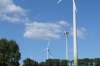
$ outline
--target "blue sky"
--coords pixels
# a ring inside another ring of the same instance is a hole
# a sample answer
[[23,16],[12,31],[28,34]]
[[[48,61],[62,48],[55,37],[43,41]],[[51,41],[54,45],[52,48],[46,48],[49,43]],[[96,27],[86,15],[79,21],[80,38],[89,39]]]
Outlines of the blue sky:
[[[58,0],[0,0],[0,38],[4,38],[11,39],[15,40],[19,45],[21,54],[21,61],[26,58],[29,57],[39,62],[47,60],[46,59],[46,51],[44,50],[47,46],[49,39],[51,40],[49,48],[53,56],[53,58],[64,59],[66,58],[65,50],[66,48],[65,41],[65,37],[63,33],[63,32],[65,29],[69,32],[68,37],[68,42],[69,56],[69,60],[72,60],[73,58],[73,37],[72,30],[73,24],[72,0],[63,0],[58,4],[57,5]],[[99,46],[100,40],[99,42],[100,34],[99,28],[100,28],[100,6],[100,0],[93,0],[89,1],[85,0],[76,0],[77,12],[77,33],[78,39],[77,37],[78,45],[78,57],[81,58],[93,58],[100,57],[99,48],[100,44]]]

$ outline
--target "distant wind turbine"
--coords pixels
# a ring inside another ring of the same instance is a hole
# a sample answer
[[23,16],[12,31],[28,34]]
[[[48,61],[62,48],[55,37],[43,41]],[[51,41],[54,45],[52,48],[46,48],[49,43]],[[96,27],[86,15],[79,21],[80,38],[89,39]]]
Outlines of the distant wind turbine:
[[58,4],[63,0],[60,0],[56,3]]
[[66,36],[66,60],[68,60],[68,32],[66,31],[64,31],[64,35]]
[[73,38],[74,50],[74,66],[78,66],[78,52],[77,47],[78,49],[77,44],[77,31],[76,27],[77,29],[76,22],[76,11],[77,11],[76,7],[75,0],[73,0]]
[[49,49],[50,48],[48,48],[50,43],[50,39],[47,46],[47,48],[44,50],[47,50],[47,60],[48,58],[48,52],[50,53],[50,57],[52,60],[52,55]]

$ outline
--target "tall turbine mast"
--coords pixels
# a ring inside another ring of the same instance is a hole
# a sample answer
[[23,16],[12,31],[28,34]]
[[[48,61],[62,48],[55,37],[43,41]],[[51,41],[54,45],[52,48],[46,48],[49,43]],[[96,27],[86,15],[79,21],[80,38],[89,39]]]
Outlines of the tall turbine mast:
[[48,44],[45,50],[47,51],[47,60],[48,58],[48,53],[50,53],[50,51],[48,47],[49,47],[50,41],[50,39],[48,43]]
[[64,35],[66,36],[66,60],[68,60],[68,32],[66,31],[64,31]]
[[77,47],[78,49],[77,44],[77,32],[76,19],[76,10],[77,12],[76,7],[75,0],[73,0],[73,38],[74,50],[74,66],[78,66],[78,52]]
[[[77,47],[78,49],[77,44],[77,33],[76,20],[76,11],[77,11],[76,7],[75,0],[73,0],[73,38],[74,50],[74,66],[78,66],[78,52]],[[59,0],[57,4],[61,2],[63,0]]]

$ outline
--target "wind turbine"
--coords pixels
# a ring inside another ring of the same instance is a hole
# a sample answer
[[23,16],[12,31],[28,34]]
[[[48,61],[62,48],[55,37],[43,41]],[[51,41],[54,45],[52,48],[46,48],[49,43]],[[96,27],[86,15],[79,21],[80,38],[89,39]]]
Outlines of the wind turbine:
[[[73,38],[74,50],[74,66],[78,66],[78,51],[77,47],[78,49],[77,44],[77,31],[76,27],[77,29],[76,22],[76,11],[77,11],[76,7],[75,0],[71,0],[73,1]],[[61,2],[63,0],[59,0],[57,3],[57,4]]]
[[66,60],[68,60],[68,33],[65,29],[64,34],[66,37]]
[[77,44],[77,32],[76,19],[76,11],[77,11],[76,7],[75,0],[73,0],[73,38],[74,50],[74,66],[78,66],[78,52],[77,47],[78,49]]
[[48,58],[48,51],[50,53],[50,57],[52,60],[52,55],[48,47],[49,47],[50,41],[50,39],[47,46],[47,48],[45,49],[47,52],[47,60]]

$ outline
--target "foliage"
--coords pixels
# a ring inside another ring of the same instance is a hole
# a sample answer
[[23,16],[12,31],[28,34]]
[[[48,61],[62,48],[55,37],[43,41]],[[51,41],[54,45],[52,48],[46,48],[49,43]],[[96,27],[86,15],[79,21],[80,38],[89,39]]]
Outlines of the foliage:
[[60,64],[58,65],[61,66],[68,66],[68,60],[61,60]]
[[29,58],[26,58],[28,59],[23,60],[23,66],[38,66],[38,62],[35,61]]
[[52,62],[53,60],[53,65],[51,66],[59,66],[60,62],[60,59],[53,59]]
[[100,66],[100,58],[95,58],[94,60],[95,66]]
[[21,54],[19,51],[19,47],[17,43],[13,40],[8,40],[4,38],[0,39],[0,66],[19,66],[19,62]]
[[45,66],[52,66],[53,64],[53,63],[52,59],[47,59],[45,63]]
[[37,65],[39,66],[45,66],[45,62],[42,62]]
[[[38,64],[34,65],[25,65],[26,66],[73,66],[74,62],[73,64],[74,60],[69,60],[71,61],[66,60],[54,59],[48,59],[44,62],[41,62],[37,65]],[[100,58],[88,59],[90,58],[84,58],[82,59],[78,59],[78,66],[100,66]],[[32,62],[30,61],[26,64],[30,64]],[[33,62],[37,63],[37,62],[33,60]],[[30,58],[30,60],[31,60],[31,59]],[[24,66],[24,65],[23,65],[23,66]]]

